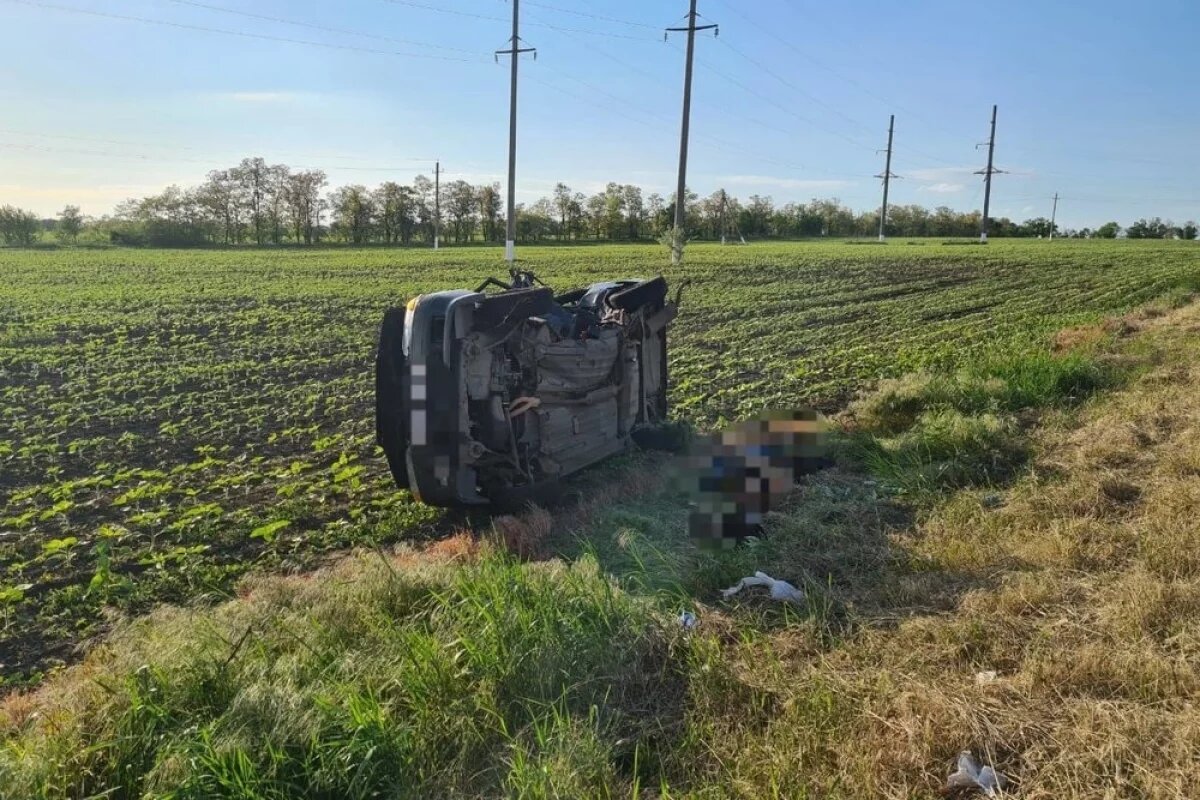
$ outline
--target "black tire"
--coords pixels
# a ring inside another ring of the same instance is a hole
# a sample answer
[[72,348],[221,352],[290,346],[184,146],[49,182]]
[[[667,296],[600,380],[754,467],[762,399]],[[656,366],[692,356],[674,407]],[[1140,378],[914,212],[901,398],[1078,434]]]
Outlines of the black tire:
[[403,353],[403,338],[407,311],[403,307],[386,310],[381,328],[376,360],[375,383],[376,441],[383,448],[396,485],[401,488],[409,488],[405,456],[409,439],[407,407],[405,403],[408,372]]

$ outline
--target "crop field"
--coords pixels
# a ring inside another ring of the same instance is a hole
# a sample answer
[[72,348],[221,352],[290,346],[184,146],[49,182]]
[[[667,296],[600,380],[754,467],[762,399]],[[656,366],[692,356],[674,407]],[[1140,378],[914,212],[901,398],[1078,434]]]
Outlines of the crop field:
[[[372,373],[375,339],[383,310],[419,292],[473,285],[504,270],[496,249],[268,251],[0,250],[0,685],[32,680],[106,623],[106,608],[136,611],[156,602],[227,593],[238,575],[255,565],[284,570],[308,567],[332,550],[431,534],[443,516],[394,490],[374,442]],[[690,246],[686,267],[671,270],[658,246],[523,247],[523,262],[558,289],[606,278],[664,273],[675,287],[688,278],[670,357],[676,414],[707,427],[768,407],[808,402],[830,411],[879,379],[925,368],[949,368],[981,356],[1043,347],[1052,332],[1141,304],[1155,297],[1200,289],[1200,248],[1189,242],[998,242],[985,247],[947,247],[938,242],[855,247],[837,243]]]

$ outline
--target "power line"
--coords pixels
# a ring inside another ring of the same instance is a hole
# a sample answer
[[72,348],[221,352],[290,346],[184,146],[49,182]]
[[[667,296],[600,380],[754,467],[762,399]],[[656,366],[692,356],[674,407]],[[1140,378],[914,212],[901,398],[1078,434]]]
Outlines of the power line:
[[658,31],[659,27],[651,24],[621,19],[609,16],[595,14],[533,1],[534,0],[526,0],[527,5],[529,5],[559,12],[592,19],[620,24],[632,27],[646,28]]
[[[603,88],[557,68],[556,74],[580,84],[591,91],[604,95],[619,103],[649,117],[671,121],[663,112],[644,108],[609,92]],[[559,30],[565,35],[619,65],[665,86],[667,82],[660,76],[611,54],[596,45],[570,33]],[[708,134],[699,134],[694,137],[720,151],[747,157],[745,145],[736,143]],[[756,153],[749,155],[752,160],[784,167],[791,170],[806,172],[807,168],[801,165],[764,156]],[[572,93],[551,83],[533,78],[537,82],[576,98],[589,105],[594,105],[594,101]],[[794,133],[751,118],[743,117],[739,121],[747,121],[790,136]],[[634,118],[618,110],[624,118],[658,130],[658,128],[640,119]]]
[[[556,74],[580,84],[591,91],[605,96],[642,114],[656,119],[672,122],[672,118],[660,111],[647,109],[616,95],[597,85],[559,69],[555,69]],[[715,136],[711,134],[695,134],[695,138],[708,143],[716,149],[745,156],[745,146]],[[646,76],[666,84],[661,78],[624,61],[577,37],[570,36],[585,46],[596,51],[617,63]],[[750,158],[766,163],[770,163],[798,171],[807,171],[804,166],[755,154]],[[743,117],[740,121],[748,121],[792,136],[790,131],[774,127],[753,119]],[[577,95],[571,95],[582,101],[590,103],[592,101]],[[549,83],[538,81],[560,91],[566,91]],[[632,120],[644,124],[648,124],[641,120]],[[633,119],[624,115],[628,119]]]
[[871,130],[867,126],[806,91],[792,81],[782,76],[758,60],[734,47],[726,38],[718,41],[734,53],[757,67],[763,72],[807,99],[865,131]]
[[[69,148],[9,142],[0,142],[0,148],[24,151],[87,155],[161,163],[192,163],[210,166],[219,159],[179,156],[150,155],[75,148]],[[412,170],[411,166],[339,166],[329,167],[331,170],[346,171],[394,172]],[[423,158],[402,159],[395,161],[418,163],[426,162],[431,159]],[[287,165],[294,169],[311,169],[315,167],[294,165]]]
[[[59,139],[104,144],[156,149],[181,150],[195,153],[200,152],[198,148],[185,145],[173,144],[166,145],[160,142],[147,142],[124,139],[113,139],[54,133],[37,132],[8,129],[0,129],[0,135],[11,135],[42,139]],[[291,153],[294,157],[305,160],[320,161],[364,161],[363,156],[350,156],[339,154],[331,154]],[[402,162],[426,162],[434,159],[426,157],[395,159]],[[215,157],[208,159],[196,158],[197,162],[210,163],[221,159]],[[349,167],[334,167],[340,169],[375,169],[375,167]],[[246,146],[246,150],[262,149],[255,146]],[[27,146],[22,144],[14,144],[15,148]],[[469,165],[476,162],[460,162]],[[147,156],[147,158],[160,158],[157,156]]]
[[328,26],[297,20],[260,14],[189,0],[163,0],[174,4],[199,8],[254,19],[339,34],[392,42],[434,49],[438,49],[474,55],[480,55],[475,51],[445,45],[435,44],[371,33]]
[[[496,22],[507,22],[504,18],[429,5],[411,0],[383,0],[383,2],[411,7],[432,12]],[[545,22],[528,24],[553,30],[566,31],[604,37],[638,41],[652,41],[648,36],[636,36],[588,29],[570,28]]]
[[64,12],[122,21],[154,25],[261,40],[375,54],[468,63],[473,59],[366,48],[357,46],[297,39],[266,34],[252,33],[129,15],[124,15],[41,2],[34,0],[0,0],[0,1]]
[[873,148],[860,141],[853,139],[838,131],[828,128],[813,120],[780,103],[773,98],[754,89],[745,83],[699,60],[700,66],[749,94],[771,105],[813,127],[828,134],[841,139],[857,147],[869,150]]

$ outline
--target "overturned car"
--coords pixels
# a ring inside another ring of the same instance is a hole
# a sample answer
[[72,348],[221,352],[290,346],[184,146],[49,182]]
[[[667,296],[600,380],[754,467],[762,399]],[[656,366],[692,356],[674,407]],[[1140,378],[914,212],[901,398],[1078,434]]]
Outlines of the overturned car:
[[491,277],[474,291],[454,290],[417,296],[403,308],[388,309],[382,325],[376,365],[376,430],[396,484],[432,506],[514,505],[535,498],[567,476],[629,447],[634,438],[667,420],[667,329],[677,313],[678,297],[672,302],[664,279],[605,281],[557,296],[531,273],[513,270],[507,284]]

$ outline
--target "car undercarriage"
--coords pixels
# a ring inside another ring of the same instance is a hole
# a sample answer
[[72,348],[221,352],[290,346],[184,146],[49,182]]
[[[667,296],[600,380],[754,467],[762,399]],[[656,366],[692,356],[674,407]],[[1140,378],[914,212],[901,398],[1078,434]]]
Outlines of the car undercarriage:
[[474,291],[454,290],[421,295],[385,313],[376,360],[376,431],[396,484],[431,506],[515,505],[534,498],[566,477],[630,447],[636,435],[667,420],[667,330],[677,313],[678,297],[671,301],[665,279],[603,281],[558,296],[529,272],[513,270],[508,284],[490,277]]

